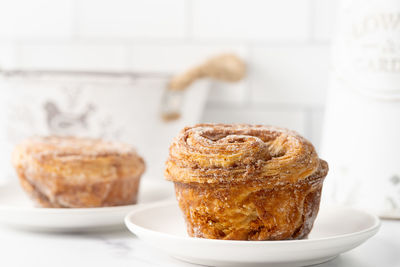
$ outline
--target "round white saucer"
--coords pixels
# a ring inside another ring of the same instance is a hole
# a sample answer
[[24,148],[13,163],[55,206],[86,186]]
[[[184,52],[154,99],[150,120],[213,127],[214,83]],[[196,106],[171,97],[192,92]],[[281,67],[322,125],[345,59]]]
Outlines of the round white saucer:
[[18,228],[22,228],[28,230],[51,231],[64,232],[88,230],[98,230],[107,227],[117,227],[123,225],[123,219],[133,208],[141,204],[149,203],[174,198],[174,194],[173,187],[167,182],[142,179],[140,187],[138,205],[130,205],[113,207],[91,208],[41,208],[35,207],[33,203],[23,191],[16,180],[4,184],[0,184],[0,223]]
[[238,241],[205,239],[188,237],[183,217],[175,201],[164,203],[157,203],[135,207],[133,211],[125,217],[125,222],[128,228],[141,239],[159,249],[163,250],[174,257],[192,263],[216,266],[249,265],[276,266],[303,266],[321,263],[332,259],[341,253],[348,251],[358,246],[374,235],[378,231],[380,222],[377,217],[365,212],[346,207],[321,207],[318,217],[308,239],[302,240],[276,241]]

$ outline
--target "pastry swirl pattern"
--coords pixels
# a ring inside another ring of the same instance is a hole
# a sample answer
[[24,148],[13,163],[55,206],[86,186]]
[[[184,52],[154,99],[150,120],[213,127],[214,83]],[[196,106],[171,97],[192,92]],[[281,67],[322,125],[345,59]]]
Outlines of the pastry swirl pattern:
[[206,183],[257,181],[279,180],[283,182],[295,182],[308,177],[320,167],[320,162],[312,144],[294,132],[281,128],[257,125],[253,126],[241,124],[237,125],[209,124],[200,124],[193,127],[184,128],[171,146],[166,175],[167,179],[174,181]]
[[189,236],[222,239],[263,240],[297,239],[306,237],[311,229],[319,207],[320,195],[323,181],[328,171],[328,164],[319,158],[312,144],[296,133],[286,129],[270,126],[239,124],[200,124],[184,128],[172,143],[165,173],[166,180],[174,181],[177,199],[186,219]]

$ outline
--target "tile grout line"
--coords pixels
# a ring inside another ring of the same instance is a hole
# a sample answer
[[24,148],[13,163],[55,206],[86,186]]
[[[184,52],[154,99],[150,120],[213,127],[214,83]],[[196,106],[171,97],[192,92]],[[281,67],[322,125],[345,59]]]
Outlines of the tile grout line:
[[72,13],[71,16],[71,31],[72,29],[71,37],[71,41],[76,41],[80,39],[79,29],[80,21],[80,10],[78,2],[80,0],[72,0],[71,3],[72,7],[71,8]]
[[253,71],[251,65],[252,60],[254,52],[253,53],[253,48],[251,45],[247,45],[246,47],[247,53],[247,60],[246,64],[247,64],[246,84],[244,100],[243,105],[246,107],[251,107],[252,102],[253,90],[253,74],[252,76]]
[[234,109],[247,109],[255,111],[276,111],[299,112],[308,111],[312,114],[316,110],[323,109],[323,106],[312,104],[299,104],[281,103],[277,102],[273,103],[251,103],[244,105],[242,103],[238,103],[219,101],[207,101],[207,107],[210,108],[219,110]]
[[193,37],[193,4],[194,6],[193,0],[186,0],[184,5],[184,10],[185,14],[184,19],[185,26],[184,33],[185,38],[183,39],[186,41],[191,41]]
[[314,109],[311,107],[305,107],[303,111],[305,115],[305,126],[304,124],[305,129],[305,133],[304,133],[309,140],[314,140],[315,136],[314,135],[313,128],[314,124],[313,119],[313,115]]
[[[298,47],[309,46],[310,42],[286,41],[279,40],[273,41],[241,40],[223,39],[193,39],[192,37],[184,39],[180,38],[160,38],[156,37],[152,38],[144,37],[130,37],[126,38],[122,37],[88,37],[80,36],[78,31],[74,30],[73,38],[44,37],[40,38],[34,38],[30,37],[18,38],[15,40],[29,44],[38,44],[59,43],[60,41],[68,43],[69,42],[91,43],[104,44],[116,44],[122,42],[129,44],[148,45],[158,45],[162,46],[169,45],[186,45],[209,46],[219,46],[223,45],[238,46],[253,47],[251,48],[260,47]],[[330,45],[330,41],[313,41],[311,45]],[[0,42],[9,40],[0,37]]]
[[316,0],[309,0],[309,13],[310,11],[308,18],[309,33],[308,40],[310,44],[314,44],[315,40],[315,34],[316,28],[315,30],[316,14]]
[[124,46],[126,56],[124,64],[126,65],[126,69],[129,70],[131,70],[131,66],[133,66],[132,62],[134,61],[133,56],[132,49],[130,45],[125,43],[124,42],[123,48]]
[[311,104],[286,103],[278,102],[259,102],[251,103],[251,105],[242,105],[235,103],[231,102],[217,101],[210,101],[209,103],[211,107],[216,108],[234,108],[240,105],[242,107],[250,107],[255,110],[269,110],[267,109],[281,110],[298,111],[303,110],[307,108],[315,109],[319,109],[323,107],[321,105]]
[[16,69],[20,69],[22,65],[21,49],[21,45],[22,45],[19,41],[15,41],[13,42],[14,50],[13,48],[14,57],[13,68]]

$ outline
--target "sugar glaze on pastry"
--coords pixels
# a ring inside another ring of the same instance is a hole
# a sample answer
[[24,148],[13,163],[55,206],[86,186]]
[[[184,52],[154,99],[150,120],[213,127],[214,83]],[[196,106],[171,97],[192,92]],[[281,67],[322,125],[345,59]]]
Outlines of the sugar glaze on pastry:
[[23,188],[39,206],[46,207],[71,208],[95,207],[125,205],[136,203],[139,186],[140,178],[145,169],[145,165],[143,160],[130,145],[113,142],[108,142],[97,139],[51,136],[53,137],[37,137],[28,139],[16,146],[13,156],[13,164],[16,170],[21,184]]
[[166,179],[174,182],[177,199],[186,221],[189,236],[218,239],[257,240],[276,240],[305,238],[311,230],[319,208],[320,197],[323,181],[328,171],[328,164],[319,158],[311,143],[293,131],[277,127],[257,125],[235,124],[200,124],[184,128],[172,143],[165,173]]

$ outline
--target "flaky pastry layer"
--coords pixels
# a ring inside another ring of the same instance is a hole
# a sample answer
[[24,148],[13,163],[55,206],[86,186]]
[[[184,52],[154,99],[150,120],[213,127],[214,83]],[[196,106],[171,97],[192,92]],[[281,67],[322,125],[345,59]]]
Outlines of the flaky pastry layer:
[[140,178],[145,169],[144,161],[131,146],[125,144],[108,142],[96,139],[65,137],[47,137],[41,138],[37,137],[26,140],[17,146],[13,154],[13,163],[23,188],[41,207],[60,207],[71,208],[94,207],[124,205],[136,203],[139,186]]
[[189,236],[219,239],[260,240],[300,239],[306,237],[310,231],[318,211],[323,181],[328,171],[328,164],[319,158],[312,144],[295,132],[276,127],[253,125],[198,124],[192,127],[185,127],[171,145],[169,158],[166,164],[165,178],[175,183],[176,196],[185,218]]

